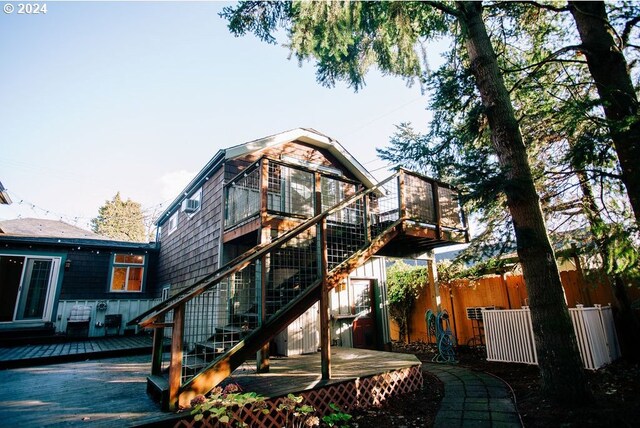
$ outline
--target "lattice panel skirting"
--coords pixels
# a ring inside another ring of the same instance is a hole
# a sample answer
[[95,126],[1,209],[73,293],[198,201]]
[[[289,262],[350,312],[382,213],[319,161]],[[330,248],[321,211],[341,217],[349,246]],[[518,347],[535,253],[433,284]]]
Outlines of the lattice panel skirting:
[[[320,419],[323,415],[331,413],[330,404],[336,404],[344,411],[349,412],[361,408],[368,408],[381,406],[389,397],[413,392],[422,388],[423,380],[421,366],[418,365],[376,375],[343,382],[305,391],[295,394],[304,398],[302,404],[312,405],[316,410],[316,414]],[[237,409],[234,413],[237,420],[241,420],[249,426],[265,428],[282,427],[290,425],[285,419],[286,415],[276,410],[285,400],[284,396],[266,400],[267,414],[254,410],[249,406]],[[229,426],[219,424],[215,418],[206,418],[198,422],[193,421],[192,416],[179,421],[174,428],[211,427]]]

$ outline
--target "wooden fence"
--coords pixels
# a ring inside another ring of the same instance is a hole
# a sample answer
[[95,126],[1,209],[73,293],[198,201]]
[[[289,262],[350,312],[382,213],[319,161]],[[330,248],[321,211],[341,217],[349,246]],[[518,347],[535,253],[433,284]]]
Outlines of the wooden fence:
[[[467,309],[471,307],[494,307],[500,309],[519,309],[528,305],[528,296],[522,275],[515,274],[485,276],[476,281],[458,280],[453,286],[439,286],[439,296],[441,308],[447,310],[451,317],[451,327],[459,345],[476,344],[481,340],[482,326],[467,317]],[[573,307],[577,305],[592,306],[596,304],[607,305],[615,303],[612,287],[608,284],[587,282],[577,270],[560,271],[567,307]],[[431,277],[428,285],[417,301],[410,322],[410,341],[428,341],[425,313],[428,309],[436,310],[438,301],[435,291],[435,281]],[[632,301],[640,299],[640,287],[629,287],[628,292]],[[391,338],[395,340],[399,339],[398,329],[394,322],[390,322]]]

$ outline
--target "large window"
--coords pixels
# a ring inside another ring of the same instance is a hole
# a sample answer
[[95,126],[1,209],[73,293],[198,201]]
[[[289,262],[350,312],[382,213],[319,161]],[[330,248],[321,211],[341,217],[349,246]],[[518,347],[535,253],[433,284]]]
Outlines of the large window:
[[61,257],[56,257],[33,255],[20,255],[2,254],[0,258],[0,323],[5,322],[37,320],[49,321],[51,316],[61,262]]
[[141,292],[144,278],[145,255],[135,255],[118,253],[114,255],[112,266],[110,286],[110,291],[115,292]]

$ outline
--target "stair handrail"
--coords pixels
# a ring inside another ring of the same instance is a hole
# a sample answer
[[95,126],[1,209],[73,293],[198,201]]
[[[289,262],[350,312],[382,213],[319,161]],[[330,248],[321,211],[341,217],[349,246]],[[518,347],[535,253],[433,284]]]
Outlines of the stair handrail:
[[251,250],[232,260],[212,273],[205,276],[192,285],[184,289],[129,321],[127,325],[137,325],[142,328],[152,328],[154,322],[162,315],[196,297],[225,279],[271,251],[272,249],[280,247],[309,228],[335,212],[349,205],[360,198],[376,191],[401,174],[400,170],[386,179],[367,189],[361,190],[350,197],[336,204],[330,208],[308,219],[299,225],[279,236],[267,243],[257,245]]

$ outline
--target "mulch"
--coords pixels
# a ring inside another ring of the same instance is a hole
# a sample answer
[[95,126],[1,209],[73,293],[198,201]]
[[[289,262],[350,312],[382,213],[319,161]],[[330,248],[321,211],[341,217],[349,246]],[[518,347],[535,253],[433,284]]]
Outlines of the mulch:
[[[596,371],[585,371],[594,398],[593,402],[570,407],[556,403],[544,396],[540,387],[540,376],[537,366],[511,363],[487,362],[483,347],[457,347],[457,354],[460,364],[471,369],[490,373],[504,380],[514,392],[517,407],[526,428],[569,427],[640,427],[640,365],[619,360]],[[443,395],[443,388],[440,382],[426,376],[423,390],[411,396],[402,396],[388,402],[383,409],[373,409],[373,418],[365,419],[355,419],[360,427],[388,425],[377,423],[384,417],[389,426],[422,427],[433,426],[433,421]],[[411,344],[393,343],[393,351],[415,354],[422,362],[431,362],[435,356],[437,351],[434,345],[421,342],[416,342]]]

